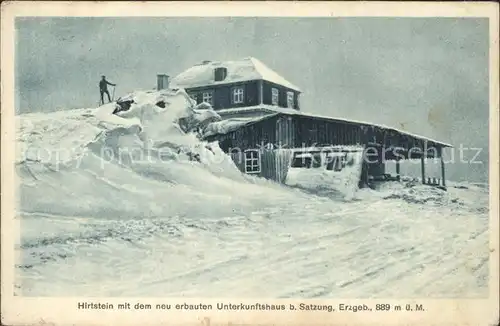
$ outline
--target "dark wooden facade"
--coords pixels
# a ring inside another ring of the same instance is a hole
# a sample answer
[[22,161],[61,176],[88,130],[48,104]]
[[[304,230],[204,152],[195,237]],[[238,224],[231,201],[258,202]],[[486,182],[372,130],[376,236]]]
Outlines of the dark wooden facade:
[[[288,104],[287,95],[290,91],[293,95],[293,105],[292,109],[300,110],[299,101],[300,92],[291,89],[278,84],[273,83],[263,80],[253,80],[249,81],[228,84],[210,85],[202,86],[198,87],[186,88],[187,93],[200,104],[203,100],[203,93],[212,93],[212,103],[210,103],[215,110],[231,109],[235,108],[254,107],[262,104],[269,105],[273,105],[272,96],[272,88],[277,89],[279,94],[278,107],[287,108]],[[233,90],[238,87],[244,88],[244,101],[241,103],[233,103]]]
[[[231,130],[224,134],[212,135],[205,138],[209,141],[218,141],[222,150],[232,155],[235,161],[235,156],[250,150],[255,150],[259,151],[263,161],[262,169],[258,175],[278,181],[282,180],[289,162],[290,155],[292,149],[338,145],[359,145],[365,148],[365,157],[369,158],[369,164],[365,159],[362,171],[362,178],[366,180],[371,176],[385,175],[385,160],[396,160],[399,168],[399,160],[412,159],[441,157],[442,149],[447,145],[400,132],[396,130],[352,121],[298,114],[275,113],[266,116]],[[244,164],[240,159],[239,167],[245,173]],[[421,179],[425,180],[425,171],[423,170]]]
[[[255,150],[259,152],[260,160],[260,171],[256,175],[263,177],[267,179],[276,181],[284,184],[292,155],[291,150],[284,149],[278,150],[274,149],[262,148]],[[241,151],[232,149],[228,153],[231,157],[233,161],[240,171],[247,173],[245,163],[245,151]]]
[[[186,91],[192,98],[196,100],[198,104],[203,102],[203,93],[212,93],[212,103],[210,103],[215,110],[218,110],[232,108],[238,108],[257,105],[260,103],[259,94],[259,81],[252,81],[250,82],[242,82],[230,84],[215,85],[192,88],[187,88]],[[238,87],[243,88],[244,94],[243,92],[244,99],[242,103],[233,103],[233,98],[232,93],[233,89]]]
[[272,83],[267,81],[263,81],[263,97],[262,104],[269,105],[273,105],[272,98],[272,92],[273,88],[278,89],[278,107],[288,108],[287,93],[290,92],[293,94],[294,105],[290,109],[300,110],[299,100],[300,92],[283,86],[278,84]]
[[271,144],[275,148],[294,148],[329,145],[360,145],[369,146],[377,150],[379,156],[384,150],[387,160],[396,160],[398,155],[403,159],[419,159],[422,155],[423,149],[427,149],[427,158],[439,157],[440,149],[444,146],[437,143],[416,138],[394,130],[388,130],[381,127],[340,120],[322,118],[303,115],[290,115],[282,113],[268,115],[256,121],[240,127],[225,134],[209,136],[208,139],[217,140],[229,146],[244,149],[249,149]]

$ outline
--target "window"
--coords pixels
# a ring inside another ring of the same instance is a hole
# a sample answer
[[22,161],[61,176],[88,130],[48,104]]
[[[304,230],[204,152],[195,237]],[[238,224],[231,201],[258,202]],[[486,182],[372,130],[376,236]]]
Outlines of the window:
[[312,167],[315,168],[320,168],[322,164],[321,155],[320,153],[314,153],[312,157]]
[[209,92],[203,92],[203,94],[202,98],[203,102],[210,103],[208,104],[213,105],[213,92],[211,91],[207,91]]
[[279,90],[276,88],[272,88],[272,105],[276,105],[277,106],[279,102]]
[[248,173],[260,173],[261,171],[261,167],[260,154],[258,150],[247,150],[249,151],[245,151],[245,172]]
[[294,106],[294,93],[292,92],[287,92],[287,107],[289,108],[293,108]]
[[335,161],[335,157],[328,156],[327,159],[326,169],[329,171],[333,170],[333,168]]
[[351,155],[347,156],[347,153],[346,155],[346,161],[345,165],[348,166],[353,166],[355,162],[354,157]]
[[233,89],[232,95],[233,104],[245,103],[244,102],[244,90],[242,87],[238,87]]
[[343,153],[345,154],[341,156],[341,166],[342,168],[346,167],[348,161],[347,154],[348,153]]
[[342,166],[342,157],[336,157],[334,168],[334,171],[341,171],[343,167]]
[[312,155],[308,153],[304,153],[306,154],[296,154],[296,155],[293,160],[291,166],[293,168],[311,168],[312,162]]
[[330,171],[340,171],[345,167],[346,159],[347,158],[346,154],[338,153],[329,153],[327,156],[327,165],[326,169]]

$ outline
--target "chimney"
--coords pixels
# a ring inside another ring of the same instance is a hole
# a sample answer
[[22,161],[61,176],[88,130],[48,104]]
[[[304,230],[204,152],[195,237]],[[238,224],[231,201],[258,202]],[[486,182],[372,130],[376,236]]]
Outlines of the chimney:
[[167,89],[169,86],[169,76],[165,74],[158,74],[157,77],[157,90]]
[[217,81],[223,81],[227,76],[227,68],[223,67],[218,67],[214,69],[214,80]]

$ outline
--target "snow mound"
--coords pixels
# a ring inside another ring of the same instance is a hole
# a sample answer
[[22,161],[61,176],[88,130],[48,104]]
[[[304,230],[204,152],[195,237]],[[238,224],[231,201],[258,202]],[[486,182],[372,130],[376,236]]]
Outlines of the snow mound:
[[[73,163],[78,160],[90,150],[99,155],[110,154],[114,155],[120,152],[140,152],[145,149],[163,150],[167,156],[174,157],[181,153],[186,153],[192,159],[198,154],[198,161],[201,153],[215,156],[215,152],[198,138],[209,123],[220,120],[220,116],[206,103],[198,105],[182,90],[144,91],[133,93],[95,109],[82,109],[58,111],[47,114],[24,114],[16,117],[17,131],[17,164],[29,161],[58,166]],[[198,149],[198,153],[191,152]]]
[[[345,200],[352,200],[358,188],[358,183],[360,178],[363,152],[363,147],[359,146],[338,146],[337,150],[341,149],[346,152],[341,151],[337,152],[309,154],[316,149],[310,148],[303,150],[303,154],[297,154],[296,158],[298,165],[306,164],[306,159],[317,161],[317,167],[310,161],[308,167],[302,166],[296,166],[293,161],[288,173],[285,183],[290,186],[300,188],[313,193]],[[339,166],[333,170],[333,166],[339,163]],[[314,155],[319,157],[314,159]]]
[[68,162],[83,155],[87,150],[87,145],[95,139],[103,130],[99,125],[99,118],[95,116],[95,109],[76,109],[74,110],[57,111],[49,113],[36,113],[24,114],[16,116],[16,163],[22,163],[31,161],[50,164],[54,164]]
[[474,185],[470,183],[461,183],[448,181],[446,190],[434,186],[421,184],[420,180],[407,176],[402,176],[400,181],[382,182],[374,185],[374,189],[366,188],[359,190],[356,194],[356,198],[360,200],[376,199],[391,201],[400,201],[415,206],[428,207],[448,207],[478,214],[484,214],[488,212],[488,185]]

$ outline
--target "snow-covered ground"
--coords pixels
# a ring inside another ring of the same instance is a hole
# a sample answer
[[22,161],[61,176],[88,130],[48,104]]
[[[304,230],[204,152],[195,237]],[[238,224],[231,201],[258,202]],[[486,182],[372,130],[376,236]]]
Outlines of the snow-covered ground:
[[143,95],[125,118],[132,122],[124,126],[104,108],[61,111],[48,114],[28,114],[17,116],[17,168],[20,201],[17,214],[21,227],[20,243],[15,244],[21,260],[17,264],[16,294],[32,296],[142,296],[334,297],[485,297],[488,292],[488,185],[450,183],[447,192],[435,188],[403,182],[386,183],[377,190],[366,189],[358,191],[347,199],[312,193],[241,174],[215,144],[203,144],[192,133],[184,134],[172,120],[193,115],[190,104],[175,94],[168,94],[164,111],[153,105],[157,94]]

